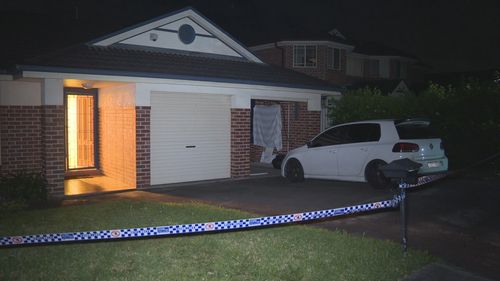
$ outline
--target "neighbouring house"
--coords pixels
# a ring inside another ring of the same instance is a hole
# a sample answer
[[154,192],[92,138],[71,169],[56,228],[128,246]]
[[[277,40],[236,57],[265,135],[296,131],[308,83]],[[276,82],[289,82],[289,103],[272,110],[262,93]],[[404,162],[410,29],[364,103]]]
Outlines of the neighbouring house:
[[[264,62],[309,75],[341,86],[347,89],[352,89],[360,85],[394,85],[393,89],[384,89],[385,94],[395,94],[408,93],[412,86],[423,82],[427,67],[421,63],[416,57],[378,44],[365,42],[356,42],[346,37],[336,28],[327,33],[313,31],[285,34],[280,34],[277,39],[271,42],[255,45],[249,48]],[[328,108],[331,102],[324,97],[322,115],[322,129],[330,125],[328,117]]]
[[64,185],[74,175],[90,178],[99,174],[122,184],[123,188],[145,188],[181,182],[248,176],[250,172],[250,162],[260,154],[263,148],[252,145],[251,108],[258,105],[279,105],[281,113],[283,152],[303,144],[320,131],[321,96],[340,96],[339,87],[312,77],[264,63],[244,46],[194,9],[187,8],[136,25],[86,43],[63,49],[27,60],[13,72],[0,75],[0,174],[21,171],[34,171],[43,173],[47,179],[50,196],[54,197],[72,194]]

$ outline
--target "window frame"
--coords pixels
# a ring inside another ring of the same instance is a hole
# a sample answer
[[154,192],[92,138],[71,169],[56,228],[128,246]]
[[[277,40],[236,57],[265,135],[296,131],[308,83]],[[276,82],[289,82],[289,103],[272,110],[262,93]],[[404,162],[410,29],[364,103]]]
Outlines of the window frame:
[[[318,62],[317,63],[318,54],[317,56],[318,50],[317,45],[311,44],[296,44],[298,45],[293,45],[293,52],[292,63],[294,68],[317,68]],[[307,65],[307,60],[308,62],[307,55],[307,47],[314,47],[314,65]],[[297,64],[296,57],[296,53],[300,48],[303,52],[303,63],[301,64]]]

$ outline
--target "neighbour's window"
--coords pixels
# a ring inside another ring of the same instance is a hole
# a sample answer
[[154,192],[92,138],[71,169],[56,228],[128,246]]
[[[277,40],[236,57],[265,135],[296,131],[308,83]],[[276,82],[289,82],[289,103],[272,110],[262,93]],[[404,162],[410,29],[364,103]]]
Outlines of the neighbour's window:
[[340,53],[341,53],[339,48],[333,48],[329,47],[327,50],[327,68],[330,69],[337,70],[341,70],[341,58]]
[[317,54],[316,45],[295,45],[294,47],[293,66],[296,67],[316,67],[317,59]]

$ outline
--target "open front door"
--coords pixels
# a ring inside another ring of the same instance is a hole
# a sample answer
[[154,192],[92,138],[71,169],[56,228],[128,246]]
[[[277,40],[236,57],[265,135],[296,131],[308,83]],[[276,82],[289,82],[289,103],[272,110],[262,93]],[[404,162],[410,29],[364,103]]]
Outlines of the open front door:
[[96,132],[95,128],[96,122],[96,92],[80,90],[76,92],[68,90],[66,93],[66,153],[67,170],[91,168],[96,168]]

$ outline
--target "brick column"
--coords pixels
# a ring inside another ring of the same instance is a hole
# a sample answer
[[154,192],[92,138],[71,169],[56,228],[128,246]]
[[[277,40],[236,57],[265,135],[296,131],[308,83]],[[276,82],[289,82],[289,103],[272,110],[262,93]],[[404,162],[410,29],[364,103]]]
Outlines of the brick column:
[[151,106],[136,106],[136,188],[146,188],[150,186],[150,118]]
[[241,109],[233,108],[231,111],[231,177],[235,178],[249,176],[250,172],[250,109]]
[[42,168],[48,184],[47,188],[50,197],[59,197],[64,195],[65,158],[65,150],[64,105],[44,105],[42,108],[41,118],[42,136]]
[[321,111],[307,111],[307,103],[297,103],[292,106],[292,112],[296,110],[295,107],[299,106],[298,107],[299,114],[297,120],[293,115],[289,118],[293,120],[291,120],[290,131],[290,149],[293,149],[303,145],[310,140],[316,135],[320,133],[321,121]]

